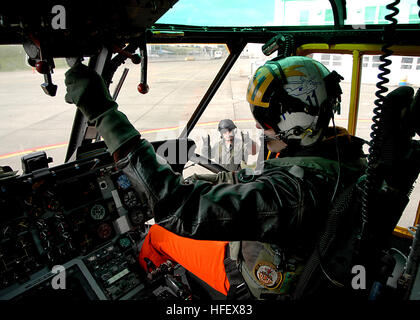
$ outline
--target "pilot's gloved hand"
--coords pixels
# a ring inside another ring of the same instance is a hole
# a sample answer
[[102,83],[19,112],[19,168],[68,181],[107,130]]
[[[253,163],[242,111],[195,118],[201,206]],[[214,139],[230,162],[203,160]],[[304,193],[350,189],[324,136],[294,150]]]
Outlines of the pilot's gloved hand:
[[83,64],[79,63],[68,70],[65,75],[65,83],[67,87],[67,93],[65,97],[66,102],[75,104],[86,117],[90,121],[94,121],[99,134],[103,137],[110,153],[112,154],[134,137],[140,136],[140,133],[136,130],[123,113],[117,110],[118,105],[111,97],[103,79],[100,75]]
[[74,103],[79,108],[89,121],[92,121],[109,109],[117,107],[116,102],[112,99],[103,79],[98,73],[81,63],[77,63],[65,73],[65,83],[67,87],[67,92],[65,96],[65,101],[68,103]]
[[200,180],[210,182],[215,185],[217,184],[224,183],[233,184],[237,183],[237,173],[235,172],[220,172],[217,174],[196,174],[196,173],[186,179],[185,183],[190,184],[188,183],[193,183]]

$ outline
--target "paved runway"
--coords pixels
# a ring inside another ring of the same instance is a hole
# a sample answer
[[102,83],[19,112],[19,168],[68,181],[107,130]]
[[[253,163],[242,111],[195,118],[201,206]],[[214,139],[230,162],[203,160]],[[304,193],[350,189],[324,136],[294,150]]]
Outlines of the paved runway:
[[[20,159],[22,155],[39,150],[45,150],[48,156],[53,157],[55,165],[63,163],[75,112],[75,106],[67,104],[64,100],[65,91],[64,80],[65,69],[56,69],[53,75],[53,82],[58,85],[57,97],[50,97],[44,94],[40,86],[43,81],[43,76],[33,71],[29,66],[27,71],[0,72],[0,165],[9,165],[16,170],[21,169]],[[118,70],[110,89],[112,94],[125,66],[130,69],[126,80],[117,100],[121,109],[144,137],[150,140],[159,140],[177,138],[223,63],[222,60],[150,62],[148,73],[150,92],[145,95],[138,93],[136,89],[140,79],[140,67],[127,63]],[[218,140],[217,125],[218,121],[224,118],[230,118],[236,122],[240,130],[250,132],[252,137],[256,137],[255,125],[245,98],[246,90],[253,63],[252,59],[239,59],[203,115],[200,122],[190,135],[200,148],[202,135],[210,134],[212,141]],[[364,85],[361,94],[357,135],[369,140],[374,94],[377,88],[373,85]],[[343,89],[342,113],[336,116],[336,124],[347,128],[350,85],[346,82],[341,84]],[[408,209],[410,218],[402,222],[402,226],[410,226],[420,198],[420,190],[416,187]]]

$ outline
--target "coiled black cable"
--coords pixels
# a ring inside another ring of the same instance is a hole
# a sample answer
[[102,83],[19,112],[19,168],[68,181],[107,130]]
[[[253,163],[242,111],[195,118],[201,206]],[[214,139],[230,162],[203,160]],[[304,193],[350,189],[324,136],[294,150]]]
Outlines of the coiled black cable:
[[283,56],[288,57],[292,55],[295,51],[294,44],[294,39],[292,35],[285,35],[286,41],[285,39],[284,50]]
[[385,20],[392,22],[384,28],[384,44],[381,49],[383,53],[379,58],[382,63],[379,66],[380,73],[378,75],[379,80],[376,85],[377,90],[374,95],[378,98],[374,101],[376,107],[373,109],[374,115],[372,119],[373,123],[371,127],[372,131],[370,136],[371,140],[369,146],[369,153],[367,159],[368,163],[366,171],[366,178],[364,186],[361,192],[361,214],[362,220],[361,233],[361,238],[363,237],[368,220],[369,210],[369,200],[373,191],[382,183],[382,181],[379,176],[378,168],[381,152],[383,125],[382,117],[383,111],[383,105],[386,99],[384,95],[388,90],[388,88],[384,86],[390,81],[386,76],[391,73],[387,67],[391,65],[392,61],[388,59],[393,53],[392,49],[388,49],[392,46],[392,39],[394,26],[397,24],[397,19],[394,17],[399,13],[399,9],[395,6],[401,2],[397,0],[386,6],[387,9],[393,12],[385,16]]

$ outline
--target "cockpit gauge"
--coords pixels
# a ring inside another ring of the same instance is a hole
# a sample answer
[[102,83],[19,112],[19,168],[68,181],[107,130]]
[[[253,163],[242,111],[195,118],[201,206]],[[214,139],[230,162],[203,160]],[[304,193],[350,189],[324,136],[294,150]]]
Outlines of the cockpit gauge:
[[129,209],[134,208],[139,205],[139,203],[136,195],[133,190],[130,190],[124,194],[123,199],[124,204],[125,204]]
[[118,240],[118,244],[119,244],[121,248],[126,249],[130,247],[131,243],[130,239],[126,237],[123,237]]
[[128,178],[124,173],[117,178],[117,183],[120,188],[125,189],[129,188],[131,185],[131,183]]
[[96,204],[91,208],[90,213],[91,217],[95,220],[101,220],[105,217],[106,213],[106,212],[105,208],[101,205],[100,204]]
[[97,229],[97,233],[100,238],[102,239],[106,239],[110,237],[112,233],[112,227],[107,223],[102,223]]

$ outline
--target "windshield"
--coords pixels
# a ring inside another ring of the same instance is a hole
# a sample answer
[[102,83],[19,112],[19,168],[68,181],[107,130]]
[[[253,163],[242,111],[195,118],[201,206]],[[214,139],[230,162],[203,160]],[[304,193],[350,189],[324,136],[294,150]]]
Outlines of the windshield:
[[[250,1],[232,0],[228,1],[220,0],[209,1],[179,0],[170,10],[156,22],[160,24],[176,24],[196,26],[229,26],[234,27],[257,26],[295,26],[318,25],[334,25],[333,11],[329,0],[272,0]],[[392,12],[385,7],[393,1],[388,0],[353,0],[346,2],[347,18],[344,23],[358,29],[365,25],[390,23],[384,17]],[[416,24],[420,22],[417,0],[401,0],[397,7],[399,11],[397,18],[399,24]]]
[[[149,54],[148,77],[149,92],[143,95],[137,92],[137,86],[140,81],[140,66],[127,62],[125,66],[129,69],[126,79],[117,99],[120,109],[125,113],[136,128],[150,141],[164,140],[178,138],[180,134],[226,59],[229,52],[224,44],[157,44],[147,46]],[[113,82],[110,87],[111,94],[116,86],[124,68],[120,68],[115,75]]]
[[[178,138],[183,131],[188,121],[205,95],[213,80],[227,58],[229,52],[225,44],[148,44],[149,57],[148,74],[150,91],[144,95],[138,93],[136,89],[140,78],[140,67],[132,64],[126,63],[129,71],[122,89],[117,99],[120,108],[144,137],[150,141],[159,141]],[[238,150],[242,149],[242,141],[255,141],[253,145],[249,147],[249,152],[239,153],[234,161],[236,165],[246,165],[255,167],[258,155],[263,156],[263,152],[260,153],[260,134],[255,125],[246,97],[246,91],[250,78],[257,68],[270,58],[263,55],[260,44],[248,44],[243,51],[188,137],[196,143],[196,152],[219,163],[224,163],[214,154],[210,156],[206,147],[214,148],[220,142],[221,134],[218,129],[219,121],[226,119],[233,121],[236,127],[235,134],[235,144],[239,143]],[[208,173],[204,169],[197,166],[193,167],[188,163],[189,170],[184,171],[185,177],[197,172]],[[114,81],[110,88],[112,94],[124,70],[120,68],[114,77]],[[207,137],[208,141],[204,142]]]
[[233,26],[237,27],[244,26],[277,26],[320,25],[328,25],[334,23],[330,2],[327,0],[317,0],[307,1],[297,0],[293,1],[283,0],[262,0],[257,2],[253,1],[232,0],[228,1],[221,0],[209,1],[179,0],[173,8],[160,18],[156,23],[169,24],[180,24],[196,26]]
[[[127,61],[114,75],[110,88],[111,95],[113,95],[125,68],[129,70],[116,100],[119,106],[143,137],[152,142],[178,138],[225,61],[229,53],[225,44],[152,44],[147,46],[149,58],[148,69],[148,77],[149,93],[141,94],[136,90],[140,80],[140,66]],[[7,165],[22,172],[21,157],[31,152],[44,150],[53,160],[49,167],[64,163],[75,113],[74,105],[67,104],[64,99],[65,94],[64,75],[69,68],[64,59],[54,59],[56,67],[52,76],[53,83],[58,85],[57,95],[53,97],[47,96],[40,87],[45,78],[26,63],[26,55],[22,46],[0,46],[2,61],[0,72],[1,94],[0,107],[1,112],[0,123],[1,136],[0,153],[0,165]],[[199,152],[202,147],[202,137],[210,134],[213,138],[212,143],[216,141],[218,121],[227,118],[237,122],[238,128],[248,129],[243,133],[248,133],[257,139],[255,125],[245,95],[249,79],[256,68],[269,58],[264,56],[261,51],[261,44],[257,45],[249,44],[244,50],[240,58],[222,84],[190,137],[196,142]]]

